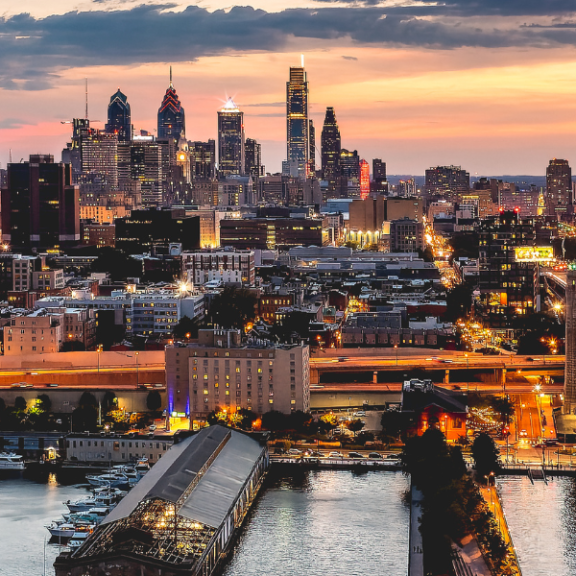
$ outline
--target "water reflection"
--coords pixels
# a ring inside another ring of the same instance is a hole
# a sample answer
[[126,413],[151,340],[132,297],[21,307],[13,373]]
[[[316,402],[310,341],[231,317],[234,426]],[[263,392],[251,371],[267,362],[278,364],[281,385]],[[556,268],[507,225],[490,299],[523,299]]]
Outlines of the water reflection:
[[388,472],[384,473],[372,472],[361,475],[346,471],[332,471],[312,472],[297,471],[291,475],[270,477],[268,486],[249,517],[236,547],[234,556],[224,570],[224,576],[291,576],[295,575],[320,576],[344,575],[351,576],[406,576],[407,568],[409,510],[403,499],[409,481],[400,473]]
[[523,576],[573,576],[576,572],[576,481],[572,478],[558,478],[551,480],[547,484],[542,481],[536,481],[534,486],[527,477],[506,477],[499,480],[498,484],[500,489],[505,512],[517,552]]

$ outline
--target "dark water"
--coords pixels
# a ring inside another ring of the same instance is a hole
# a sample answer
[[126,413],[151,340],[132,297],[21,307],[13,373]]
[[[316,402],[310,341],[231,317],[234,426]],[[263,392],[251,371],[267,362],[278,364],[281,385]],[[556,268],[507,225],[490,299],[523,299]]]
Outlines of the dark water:
[[505,513],[519,560],[523,576],[576,576],[576,479],[566,477],[554,479],[547,484],[537,480],[533,486],[527,477],[506,477],[498,481]]
[[272,479],[248,518],[232,559],[224,570],[224,576],[407,576],[409,508],[402,499],[408,487],[408,480],[399,472],[372,472],[361,475],[346,471],[301,472],[298,476]]
[[[39,481],[34,481],[17,477],[0,476],[0,576],[42,576],[44,572],[44,544],[51,536],[44,526],[53,520],[60,519],[62,514],[68,511],[62,501],[83,498],[90,494],[86,488],[76,485],[61,485],[53,474]],[[52,564],[60,551],[60,546],[46,544],[46,574],[54,575]]]

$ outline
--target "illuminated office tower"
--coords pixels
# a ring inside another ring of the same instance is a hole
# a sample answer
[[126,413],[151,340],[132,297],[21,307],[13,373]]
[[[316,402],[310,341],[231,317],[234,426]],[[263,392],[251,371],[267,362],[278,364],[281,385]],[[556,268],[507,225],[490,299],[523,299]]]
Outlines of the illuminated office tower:
[[340,175],[340,166],[341,136],[333,107],[327,107],[324,123],[321,136],[321,155],[323,178],[327,183],[327,189],[328,197],[332,197],[336,188],[337,180]]
[[131,122],[131,109],[125,94],[118,88],[117,92],[111,96],[108,108],[108,121],[104,129],[108,133],[117,135],[119,141],[128,141],[132,139],[133,133],[133,128]]
[[554,159],[550,160],[546,173],[546,192],[547,214],[551,216],[557,216],[559,220],[562,215],[571,212],[573,203],[572,194],[572,178],[571,169],[567,160],[559,159]]
[[261,144],[255,140],[248,137],[245,142],[245,168],[244,172],[247,176],[249,173],[252,177],[256,186],[260,177],[264,177],[264,167],[261,160]]
[[224,176],[235,175],[241,175],[244,173],[245,157],[245,146],[243,114],[230,97],[224,107],[218,111],[218,149],[219,173]]
[[306,73],[303,66],[290,68],[290,78],[287,84],[287,161],[297,163],[299,177],[304,177],[308,175],[310,155],[310,140],[309,135],[310,125],[308,115],[308,100],[309,94]]
[[176,144],[185,133],[185,113],[172,82],[172,69],[170,66],[170,83],[158,112],[158,129],[157,136],[159,140],[170,139]]
[[373,159],[373,188],[375,193],[381,194],[385,194],[388,190],[387,176],[386,169],[386,162],[384,162],[380,159]]
[[316,152],[315,148],[316,144],[315,135],[315,129],[314,125],[313,120],[309,120],[309,174],[313,175],[316,169]]

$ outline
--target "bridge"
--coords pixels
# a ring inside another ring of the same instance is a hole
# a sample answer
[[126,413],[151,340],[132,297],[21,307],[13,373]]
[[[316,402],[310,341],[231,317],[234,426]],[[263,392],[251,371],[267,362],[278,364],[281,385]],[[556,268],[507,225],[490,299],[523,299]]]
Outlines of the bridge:
[[[494,380],[504,383],[508,372],[518,371],[546,376],[558,376],[564,373],[565,356],[554,355],[533,357],[512,355],[484,356],[479,354],[450,351],[429,350],[425,356],[419,350],[409,349],[367,349],[361,350],[353,349],[339,349],[318,353],[310,359],[311,384],[320,385],[324,376],[324,381],[330,381],[330,374],[373,372],[373,383],[377,382],[378,372],[397,372],[408,373],[412,371],[444,372],[444,383],[450,383],[450,372],[471,370],[482,371],[494,371]],[[399,375],[398,381],[404,379]]]

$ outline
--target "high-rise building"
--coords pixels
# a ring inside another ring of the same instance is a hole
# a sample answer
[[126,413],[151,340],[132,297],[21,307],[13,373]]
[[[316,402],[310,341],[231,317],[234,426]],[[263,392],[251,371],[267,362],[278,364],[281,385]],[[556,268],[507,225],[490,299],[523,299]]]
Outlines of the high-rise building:
[[244,173],[247,175],[251,175],[256,186],[261,177],[265,175],[261,159],[261,145],[255,140],[247,137],[245,144],[245,164]]
[[230,97],[223,108],[218,111],[218,163],[219,173],[224,176],[235,175],[242,175],[244,172],[245,158],[245,145],[243,114]]
[[370,193],[370,171],[368,162],[366,160],[362,159],[359,164],[360,178],[360,196],[362,200],[368,197]]
[[315,133],[315,129],[314,125],[313,120],[309,120],[309,141],[310,145],[309,154],[309,174],[314,174],[316,170],[316,152],[315,145],[316,147]]
[[565,323],[565,355],[566,360],[565,365],[564,388],[564,414],[573,414],[576,410],[576,270],[569,269],[567,273],[566,284]]
[[163,179],[163,169],[162,146],[151,136],[140,136],[129,142],[119,142],[118,147],[118,173],[121,180],[132,180],[140,183],[142,203],[145,207],[158,207],[162,205]]
[[7,186],[1,191],[2,240],[10,245],[11,249],[51,248],[67,245],[75,245],[80,242],[79,209],[79,189],[71,184],[72,177],[70,164],[54,163],[53,155],[31,155],[28,162],[8,164]]
[[384,162],[380,159],[373,159],[373,174],[374,192],[378,194],[386,194],[388,190],[387,176],[386,167],[386,162]]
[[334,197],[337,184],[337,180],[340,174],[340,166],[341,136],[333,107],[327,107],[321,138],[321,155],[323,178],[327,183],[327,198]]
[[202,179],[209,180],[215,177],[216,155],[216,147],[215,140],[210,139],[206,142],[195,141],[189,143],[190,160],[191,166],[192,179]]
[[119,87],[117,92],[111,96],[108,108],[108,121],[105,127],[106,133],[116,134],[119,141],[127,141],[132,139],[133,133],[133,128],[131,122],[131,109],[126,96],[121,91]]
[[303,66],[290,68],[290,75],[287,84],[287,161],[297,163],[298,169],[298,176],[304,177],[308,175],[310,155],[310,125],[308,115],[308,101],[309,95],[307,77]]
[[100,182],[103,189],[116,188],[118,184],[117,161],[117,154],[118,140],[117,135],[94,129],[90,129],[82,136],[80,149],[81,161],[81,171],[79,181],[81,183]]
[[340,197],[349,198],[355,198],[360,196],[360,160],[356,150],[352,151],[342,149],[340,153],[340,157],[339,161],[340,165],[341,184],[340,188]]
[[567,160],[559,159],[554,159],[550,160],[546,172],[546,192],[547,214],[551,216],[557,216],[559,220],[561,216],[573,212],[572,174],[571,169]]
[[470,174],[458,166],[441,166],[433,167],[425,171],[425,189],[427,194],[431,196],[443,196],[456,202],[458,194],[467,194],[470,189]]
[[185,133],[185,113],[172,82],[172,70],[170,67],[170,83],[167,89],[160,107],[158,111],[158,129],[157,133],[158,139],[172,139],[176,145],[180,139]]

